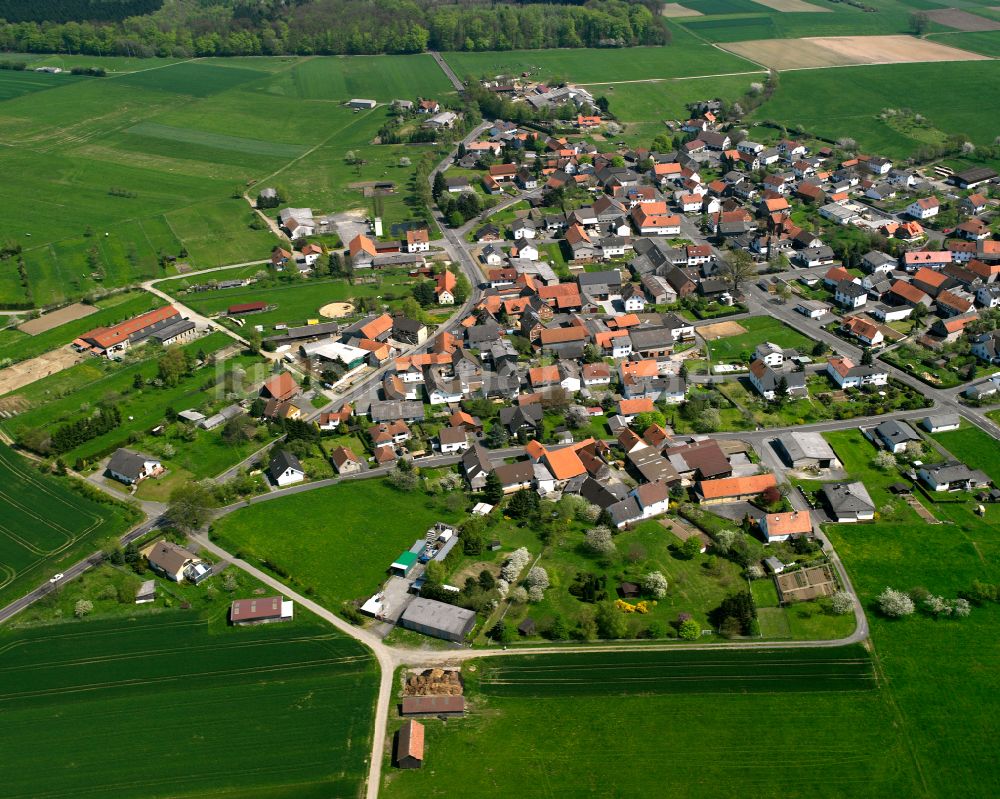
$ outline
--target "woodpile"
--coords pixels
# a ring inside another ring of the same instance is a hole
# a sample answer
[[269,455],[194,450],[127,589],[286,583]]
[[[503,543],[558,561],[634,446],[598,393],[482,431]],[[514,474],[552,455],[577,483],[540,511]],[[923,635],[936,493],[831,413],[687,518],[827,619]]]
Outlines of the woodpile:
[[410,696],[424,696],[445,695],[458,696],[463,694],[463,686],[461,682],[459,671],[434,668],[418,673],[413,673],[407,678],[403,695]]

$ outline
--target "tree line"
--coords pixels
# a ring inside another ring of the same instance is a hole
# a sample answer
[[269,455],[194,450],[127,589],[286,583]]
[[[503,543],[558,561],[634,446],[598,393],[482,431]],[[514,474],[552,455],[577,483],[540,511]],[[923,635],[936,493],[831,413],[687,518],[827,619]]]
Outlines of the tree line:
[[[437,6],[426,0],[320,0],[297,4],[168,4],[154,13],[107,19],[81,13],[75,22],[57,17],[43,23],[34,17],[18,18],[5,11],[0,26],[0,50],[19,52],[47,52],[148,57],[234,56],[238,55],[419,53],[427,49],[466,51],[659,45],[670,42],[670,33],[664,22],[644,5],[624,0],[590,0],[584,5],[537,4]],[[87,0],[65,0],[74,5],[90,6]],[[144,0],[121,0],[122,8]],[[16,0],[19,5],[31,6],[30,0]]]
[[2,12],[4,18],[11,22],[31,21],[38,22],[66,22],[76,20],[117,21],[133,16],[155,13],[163,4],[163,0],[4,0]]

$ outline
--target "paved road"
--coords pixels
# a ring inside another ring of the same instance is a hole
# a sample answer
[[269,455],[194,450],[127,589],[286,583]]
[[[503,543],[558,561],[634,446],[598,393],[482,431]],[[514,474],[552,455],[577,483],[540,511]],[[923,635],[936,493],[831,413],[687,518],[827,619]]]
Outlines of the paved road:
[[452,84],[456,91],[461,93],[465,88],[463,83],[441,55],[436,51],[429,51],[432,56],[438,65]]

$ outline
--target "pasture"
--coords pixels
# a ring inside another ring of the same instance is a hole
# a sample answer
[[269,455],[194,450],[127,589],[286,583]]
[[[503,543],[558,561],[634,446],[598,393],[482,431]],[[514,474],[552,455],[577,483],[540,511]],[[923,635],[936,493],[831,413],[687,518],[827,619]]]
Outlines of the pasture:
[[[375,663],[363,648],[296,610],[296,621],[279,625],[210,631],[207,621],[192,611],[172,611],[130,619],[74,621],[5,633],[0,639],[0,667],[5,675],[0,697],[5,723],[1,736],[6,754],[0,769],[6,795],[12,799],[35,797],[136,797],[295,797],[358,796],[365,779],[377,679]],[[99,781],[82,776],[100,773]]]
[[[117,73],[105,79],[73,79],[29,73],[3,73],[1,81],[27,82],[25,91],[0,88],[0,136],[7,145],[0,154],[8,192],[19,201],[0,206],[0,227],[22,246],[30,293],[22,288],[12,261],[0,276],[0,303],[48,304],[77,298],[95,290],[168,275],[175,267],[161,268],[160,256],[172,256],[196,269],[265,257],[274,240],[268,231],[251,229],[252,213],[240,195],[263,180],[287,187],[291,202],[326,212],[368,207],[357,182],[389,178],[400,188],[383,203],[387,223],[412,218],[409,183],[414,167],[399,165],[404,154],[414,162],[429,146],[377,146],[372,143],[388,112],[385,108],[357,114],[343,107],[343,92],[378,89],[379,100],[446,92],[449,86],[430,56],[370,58],[361,63],[345,58],[203,59],[180,63],[149,62],[142,70]],[[346,164],[345,155],[352,150],[368,163],[359,168]]]
[[0,444],[0,573],[0,606],[36,587],[60,567],[68,565],[97,549],[107,538],[121,536],[139,515],[123,506],[99,503],[73,490],[66,479],[41,474],[33,464],[4,445]]
[[985,56],[932,41],[918,39],[910,36],[852,36],[848,37],[813,37],[791,40],[780,39],[744,41],[725,45],[725,49],[778,70],[807,69],[820,67],[876,64],[987,60]]
[[389,566],[400,553],[406,550],[437,521],[454,522],[456,516],[444,507],[441,499],[416,491],[409,493],[399,492],[381,478],[345,483],[255,504],[235,511],[213,525],[212,537],[229,550],[292,575],[289,583],[314,590],[318,600],[328,607],[338,607],[342,601],[369,597],[385,581]]
[[742,354],[753,351],[757,345],[767,342],[771,342],[783,348],[796,348],[808,354],[812,347],[812,341],[773,317],[752,317],[738,322],[747,332],[725,338],[716,339],[709,342],[708,346],[713,362],[728,362],[739,359]]
[[972,468],[982,469],[992,478],[995,484],[1000,485],[1000,463],[997,458],[998,448],[997,441],[977,427],[962,419],[962,427],[958,430],[937,433],[932,436],[956,458]]
[[[883,109],[905,107],[923,115],[937,128],[949,133],[963,133],[978,145],[991,145],[996,134],[991,116],[982,114],[979,109],[1000,105],[1000,62],[994,61],[883,65],[825,70],[792,71],[782,75],[780,89],[752,115],[757,120],[770,120],[834,140],[845,136],[854,138],[862,149],[895,158],[909,158],[920,142],[892,128],[877,116]],[[907,85],[905,102],[901,101],[895,86]]]

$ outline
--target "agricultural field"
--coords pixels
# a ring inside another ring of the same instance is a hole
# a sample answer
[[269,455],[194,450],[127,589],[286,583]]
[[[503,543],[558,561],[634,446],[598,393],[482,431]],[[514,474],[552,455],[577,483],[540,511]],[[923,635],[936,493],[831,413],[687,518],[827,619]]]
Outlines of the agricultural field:
[[[291,202],[326,212],[369,207],[360,183],[388,179],[398,186],[382,203],[387,224],[413,218],[410,182],[414,167],[399,165],[404,155],[414,161],[431,146],[372,145],[388,113],[385,107],[355,114],[341,105],[345,98],[386,84],[376,99],[413,98],[449,88],[430,56],[368,58],[364,63],[342,58],[205,60],[161,64],[100,79],[84,78],[49,83],[34,73],[4,73],[41,81],[28,92],[0,87],[0,135],[7,145],[0,157],[10,194],[21,201],[0,208],[0,227],[22,246],[29,291],[20,286],[14,258],[0,265],[0,302],[42,305],[81,297],[94,290],[168,275],[175,267],[161,268],[160,255],[172,256],[195,269],[265,257],[274,241],[268,231],[252,229],[252,212],[240,195],[262,180],[284,186]],[[345,162],[349,150],[367,163],[357,168]],[[288,114],[289,102],[308,113]],[[30,205],[37,213],[25,216],[22,208]]]
[[69,81],[76,82],[83,79],[72,76],[64,76],[45,73],[23,72],[17,72],[3,69],[0,73],[0,102],[24,95],[47,90],[67,85]]
[[[978,109],[1000,104],[1000,63],[993,61],[927,64],[906,64],[788,72],[781,75],[779,91],[753,113],[755,119],[773,121],[834,140],[844,136],[854,138],[861,148],[895,158],[910,157],[920,142],[897,131],[878,116],[883,109],[905,107],[925,116],[933,126],[948,133],[964,133],[976,144],[991,145],[996,134],[991,120]],[[901,102],[893,87],[905,84],[908,88],[905,103]]]
[[724,49],[778,70],[805,69],[834,66],[898,63],[972,61],[986,60],[986,56],[952,47],[942,42],[929,41],[907,36],[852,36],[848,37],[809,37],[795,40],[779,39],[744,41],[727,44]]
[[708,346],[713,362],[724,363],[742,360],[741,356],[747,353],[752,353],[756,346],[765,342],[771,342],[783,348],[795,348],[805,353],[811,351],[814,342],[773,317],[752,317],[737,322],[746,332],[709,341]]
[[937,34],[931,40],[954,47],[995,57],[1000,57],[1000,31],[949,33]]
[[[0,639],[0,666],[8,678],[0,692],[7,755],[0,766],[0,775],[9,798],[106,796],[109,790],[122,799],[164,797],[318,797],[359,795],[366,776],[377,680],[375,663],[362,647],[296,609],[295,622],[234,630],[192,611],[136,612],[133,618],[73,621],[5,632]],[[100,774],[100,780],[83,779],[80,774]]]
[[117,503],[99,502],[74,490],[66,479],[41,474],[33,464],[0,443],[0,585],[0,606],[34,588],[62,566],[68,565],[99,548],[107,539],[122,535],[140,516],[137,512]]
[[757,66],[743,59],[707,45],[675,24],[670,24],[674,42],[667,46],[601,50],[585,49],[567,49],[497,52],[454,52],[446,54],[446,60],[460,77],[478,78],[506,73],[511,74],[531,73],[532,79],[547,80],[563,79],[585,84],[633,80],[674,78],[758,70]]
[[[317,599],[328,607],[339,607],[340,602],[369,597],[384,582],[390,565],[400,552],[405,551],[437,521],[456,522],[456,512],[448,507],[444,497],[398,491],[380,478],[345,483],[255,504],[228,515],[212,527],[212,537],[229,550],[289,576],[290,583],[314,591]],[[275,530],[287,531],[287,535],[275,536]]]

